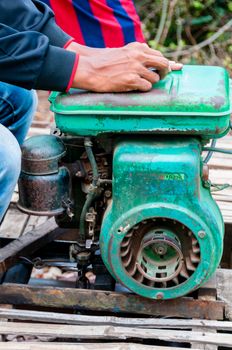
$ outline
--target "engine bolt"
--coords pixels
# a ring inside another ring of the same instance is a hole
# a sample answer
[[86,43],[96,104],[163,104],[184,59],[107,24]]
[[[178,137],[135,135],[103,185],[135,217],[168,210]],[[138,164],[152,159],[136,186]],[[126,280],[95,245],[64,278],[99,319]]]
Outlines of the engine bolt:
[[164,298],[164,296],[162,292],[160,292],[156,294],[156,299],[160,300]]
[[105,192],[105,196],[106,198],[110,198],[112,194],[111,191],[107,190]]
[[199,231],[198,233],[198,237],[202,239],[206,236],[206,232],[204,231]]
[[77,171],[76,176],[78,177],[82,177],[82,172],[81,171]]

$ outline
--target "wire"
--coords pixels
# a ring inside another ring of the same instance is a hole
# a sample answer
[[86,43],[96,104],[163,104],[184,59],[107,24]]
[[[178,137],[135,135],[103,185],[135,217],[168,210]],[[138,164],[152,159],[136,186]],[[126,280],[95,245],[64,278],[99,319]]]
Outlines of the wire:
[[209,147],[204,147],[203,150],[204,151],[216,152],[221,153],[228,154],[232,155],[232,150],[228,150],[219,148]]
[[[214,147],[216,146],[216,139],[213,139],[211,143],[210,147],[205,147],[204,146],[203,151],[208,151],[208,153],[203,161],[204,163],[208,163],[211,158],[213,154],[213,152],[224,153],[224,154],[228,154],[232,155],[232,150],[228,150]],[[232,121],[230,121],[230,128],[232,131]],[[230,80],[231,88],[232,86],[232,80]]]
[[221,191],[230,187],[232,187],[232,185],[230,184],[215,184],[211,183],[210,186],[211,187],[213,187],[213,189],[210,188],[211,192],[216,192]]
[[85,242],[86,238],[85,226],[85,222],[86,214],[95,198],[97,197],[98,185],[99,174],[97,165],[92,149],[92,143],[90,138],[86,137],[84,140],[84,144],[87,155],[92,168],[93,176],[92,182],[90,188],[90,190],[86,197],[86,200],[81,212],[79,224],[79,230],[80,242],[83,243]]
[[[213,154],[213,151],[212,150],[208,152],[204,160],[202,161],[207,164],[211,158]],[[215,148],[216,144],[216,139],[213,139],[210,146],[212,149],[212,147]]]

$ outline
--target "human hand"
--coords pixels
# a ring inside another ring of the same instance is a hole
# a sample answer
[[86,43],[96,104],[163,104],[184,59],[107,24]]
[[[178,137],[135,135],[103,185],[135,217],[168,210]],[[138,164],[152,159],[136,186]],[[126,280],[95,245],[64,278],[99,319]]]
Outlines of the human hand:
[[168,68],[165,68],[156,72],[159,74],[160,80],[164,79],[168,73],[170,73],[172,71],[177,71],[182,69],[183,68],[183,64],[179,63],[177,63],[174,61],[169,61],[169,65]]
[[92,91],[101,92],[126,92],[134,90],[149,91],[152,87],[152,85],[160,80],[159,74],[148,69],[149,68],[154,68],[159,71],[169,68],[169,62],[159,51],[151,49],[145,44],[135,42],[127,45],[121,48],[109,49],[102,49],[102,54],[83,56],[80,55],[78,67],[74,78],[72,87],[80,88]]
[[111,50],[112,49],[104,48],[94,48],[82,45],[77,43],[73,41],[66,47],[66,50],[72,51],[76,53],[77,53],[82,56],[91,56],[100,54],[104,54],[107,50]]
[[169,61],[169,65],[170,71],[174,71],[181,70],[183,68],[183,64],[175,62],[176,61]]
[[[87,56],[89,57],[103,54],[106,55],[109,51],[112,52],[112,50],[116,51],[122,49],[120,48],[113,48],[115,49],[109,48],[94,48],[82,45],[77,43],[73,41],[73,42],[70,43],[66,49],[77,53],[82,56]],[[169,67],[156,72],[159,74],[160,79],[162,79],[171,71],[175,71],[180,70],[183,68],[183,64],[175,62],[170,60],[169,63]],[[153,53],[155,53],[158,55],[162,55],[161,52],[157,51],[158,50],[153,50]],[[133,46],[136,43],[132,43]]]
[[[68,45],[66,49],[77,53],[80,55],[84,56],[88,56],[106,54],[108,50],[109,51],[114,50],[118,50],[118,48],[113,49],[111,48],[94,48],[82,45],[77,43],[73,41]],[[183,64],[170,60],[169,61],[169,72],[172,71],[180,70],[183,68]],[[157,53],[157,55],[161,54],[162,55],[159,51],[155,50],[152,50]]]

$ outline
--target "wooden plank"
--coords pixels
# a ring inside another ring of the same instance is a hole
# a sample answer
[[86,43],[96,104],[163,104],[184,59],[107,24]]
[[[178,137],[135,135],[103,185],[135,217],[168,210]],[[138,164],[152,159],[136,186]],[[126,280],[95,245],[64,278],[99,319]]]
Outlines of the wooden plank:
[[36,120],[34,119],[31,126],[32,128],[35,127],[45,129],[47,128],[48,130],[50,127],[50,121],[38,120]]
[[[216,273],[213,277],[213,279],[211,282],[209,281],[205,284],[199,289],[198,290],[198,298],[199,300],[216,301],[217,297],[216,283]],[[214,287],[213,285],[214,282]]]
[[12,265],[14,265],[20,255],[26,254],[28,252],[32,253],[43,246],[50,242],[68,230],[59,228],[58,228],[54,218],[51,218],[44,223],[33,230],[28,232],[22,236],[16,239],[3,248],[0,249],[0,275],[7,271]]
[[22,233],[27,223],[28,217],[28,215],[21,213],[18,209],[14,208],[7,211],[6,215],[1,226],[0,227],[0,237],[5,238],[13,238],[15,239],[19,237]]
[[226,200],[225,198],[226,202],[227,200],[231,201],[232,199],[232,192],[231,188],[226,189],[221,191],[213,191],[212,193],[213,197],[215,197],[219,200],[223,200],[222,198],[224,198],[225,196]]
[[219,201],[218,204],[222,210],[223,209],[226,210],[231,211],[232,214],[232,203],[225,202],[223,201]]
[[109,316],[81,315],[56,312],[52,312],[36,311],[16,309],[8,310],[4,308],[0,308],[0,319],[4,319],[39,322],[75,325],[98,325],[129,326],[146,328],[185,329],[199,328],[204,327],[207,331],[212,330],[216,330],[232,332],[232,322],[228,321],[201,320],[199,319],[175,319],[153,318],[132,318]]
[[209,175],[210,175],[212,171],[217,169],[222,171],[229,172],[231,168],[231,160],[232,154],[228,160],[228,155],[227,157],[221,156],[213,159],[213,161],[210,165],[209,163]]
[[[214,151],[213,155],[208,164],[210,168],[211,169],[217,169],[215,168],[222,169],[229,171],[232,167],[232,155],[215,152]],[[217,141],[216,148],[219,148],[228,150],[232,150],[232,139],[231,135],[230,135],[218,140]],[[210,171],[210,179],[211,177],[211,170]],[[206,154],[205,152],[204,155]]]
[[[57,343],[53,342],[52,343],[24,342],[5,342],[0,344],[0,350],[58,350],[116,350],[183,350],[188,348],[171,347],[150,345],[146,345],[133,343],[127,343],[123,342],[119,343],[82,343],[76,344],[78,343],[65,343],[61,342]],[[199,350],[195,348],[194,350]]]
[[213,193],[213,198],[218,202],[223,201],[221,202],[226,202],[230,205],[232,206],[232,195],[225,192],[226,193],[215,193],[217,192]]
[[[3,308],[4,310],[9,309],[7,310],[12,309],[12,305],[0,305],[0,308]],[[1,317],[0,322],[6,322],[9,320],[6,318],[2,318]],[[0,335],[0,342],[4,341],[5,339],[3,338],[6,338],[2,335]]]
[[[215,152],[212,157],[208,163],[209,167],[210,167],[215,164],[215,161],[223,159],[230,161],[232,156],[232,155],[224,153]],[[220,148],[227,149],[225,150],[230,150],[231,152],[232,148],[231,146],[231,148],[227,148],[222,146],[222,148],[220,145]],[[231,167],[231,162],[230,165]]]
[[188,343],[195,342],[193,343],[214,344],[220,346],[232,347],[232,334],[220,333],[214,334],[202,332],[197,332],[181,330],[170,330],[152,329],[146,329],[127,327],[99,326],[89,326],[49,324],[26,323],[14,322],[13,324],[10,322],[0,322],[0,334],[5,335],[11,334],[16,335],[50,337],[69,339],[95,339],[93,340],[102,339],[106,340],[123,339],[149,339],[184,343]]
[[[216,273],[213,278],[211,280],[209,284],[211,288],[200,288],[198,292],[198,299],[203,300],[216,300],[217,295],[216,294],[216,284],[217,282]],[[195,344],[199,349],[204,350],[218,350],[218,346],[214,344],[196,344],[192,343],[191,345],[193,345],[190,347],[195,347]],[[216,327],[214,328],[208,329],[202,325],[201,327],[196,327],[192,329],[192,330],[204,332],[213,333],[213,334],[217,333],[217,329]]]
[[211,169],[210,172],[210,179],[212,183],[218,183],[222,184],[227,183],[231,184],[231,171],[226,171],[219,169]]
[[13,194],[11,199],[10,206],[11,206],[13,205],[11,204],[16,205],[19,199],[18,190],[16,189]]
[[31,127],[29,130],[28,134],[27,136],[29,137],[37,135],[43,135],[47,134],[46,135],[50,134],[50,128],[45,128],[35,127]]
[[227,208],[224,204],[223,202],[222,206],[219,201],[218,204],[218,205],[222,213],[224,221],[225,221],[224,217],[227,218],[232,218],[232,208],[228,208],[230,207],[230,204]]
[[97,311],[107,311],[117,313],[121,312],[128,313],[141,314],[155,316],[165,316],[193,318],[220,320],[224,319],[224,303],[216,301],[201,301],[190,298],[179,298],[171,300],[153,300],[129,293],[122,293],[94,290],[86,290],[71,288],[65,288],[41,287],[25,285],[9,284],[4,284],[0,286],[0,303],[6,304],[35,306],[71,309],[77,309]]
[[224,221],[227,225],[228,224],[232,223],[232,218],[231,217],[223,216]]
[[226,303],[225,308],[225,313],[226,317],[230,320],[232,320],[232,291],[231,293],[232,287],[232,270],[228,269],[218,269],[217,274],[217,290],[218,300],[222,300]]
[[29,231],[34,230],[37,226],[41,225],[47,221],[48,219],[48,217],[44,216],[38,216],[30,215],[28,219],[27,225],[25,226],[24,231],[22,234],[24,234],[28,232]]

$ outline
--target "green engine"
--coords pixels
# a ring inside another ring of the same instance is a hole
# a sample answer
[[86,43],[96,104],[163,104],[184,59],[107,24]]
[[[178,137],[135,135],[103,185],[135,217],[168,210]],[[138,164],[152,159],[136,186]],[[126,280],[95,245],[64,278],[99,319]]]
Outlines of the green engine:
[[[220,67],[185,66],[182,71],[172,72],[163,80],[156,84],[150,92],[142,93],[99,94],[78,90],[73,90],[66,94],[52,93],[51,100],[59,135],[39,137],[27,140],[23,148],[23,167],[19,183],[20,197],[19,205],[22,210],[39,215],[44,214],[57,215],[56,220],[60,226],[77,228],[77,243],[71,247],[71,254],[78,260],[86,258],[86,264],[91,264],[91,258],[100,247],[101,258],[111,275],[120,283],[133,292],[145,297],[155,299],[171,299],[185,295],[198,288],[212,275],[220,262],[223,249],[224,223],[219,209],[211,195],[208,167],[202,156],[203,148],[209,141],[223,136],[228,132],[230,125],[230,109],[229,80],[227,72]],[[29,170],[28,164],[38,161],[54,167],[48,166],[41,172],[37,165],[37,172]],[[39,150],[46,146],[47,138],[53,138],[46,155]],[[40,207],[33,191],[34,187],[40,194]],[[49,200],[44,199],[49,192]],[[65,169],[65,187],[63,178]],[[57,161],[54,166],[54,156]]]

